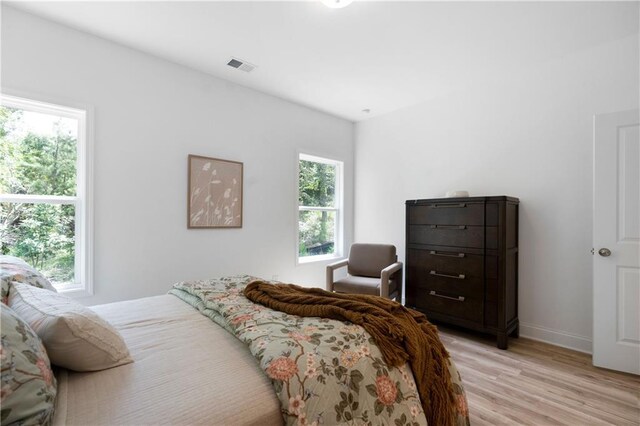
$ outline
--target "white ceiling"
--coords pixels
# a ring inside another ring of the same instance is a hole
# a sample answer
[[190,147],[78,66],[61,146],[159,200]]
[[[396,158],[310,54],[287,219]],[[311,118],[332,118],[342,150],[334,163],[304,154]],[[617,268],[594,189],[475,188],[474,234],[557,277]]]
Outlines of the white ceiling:
[[[12,6],[230,81],[354,121],[383,114],[457,90],[515,73],[538,62],[551,60],[581,49],[633,34],[638,32],[638,3],[466,2],[383,2],[357,1],[343,9],[329,9],[318,1],[282,2],[77,2],[30,2],[9,2]],[[251,74],[244,73],[225,65],[232,55],[259,66]],[[365,108],[371,109],[371,114],[362,113]]]

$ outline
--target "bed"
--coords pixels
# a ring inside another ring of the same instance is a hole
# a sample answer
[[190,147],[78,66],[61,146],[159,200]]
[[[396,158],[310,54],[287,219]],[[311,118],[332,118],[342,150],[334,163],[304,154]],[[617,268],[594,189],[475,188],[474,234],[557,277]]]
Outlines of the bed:
[[[48,386],[55,386],[55,410],[42,414],[34,424],[49,422],[55,425],[128,425],[161,424],[267,425],[370,424],[423,425],[428,424],[409,364],[391,368],[386,365],[376,344],[363,328],[352,324],[328,319],[299,317],[272,310],[243,297],[243,289],[254,277],[234,276],[217,279],[177,283],[169,294],[84,308],[114,331],[127,347],[126,359],[115,366],[97,371],[79,371],[53,366],[56,380],[46,379]],[[40,293],[46,306],[53,296],[36,281],[5,286],[3,282],[3,347],[5,343],[5,312],[15,308],[20,314],[20,300]],[[455,389],[457,425],[469,424],[466,400],[459,375],[452,361],[443,366]],[[48,357],[43,354],[30,360],[47,377],[42,360]],[[27,321],[39,333],[40,321],[29,317]],[[56,364],[55,348],[47,347],[52,364]],[[49,341],[47,336],[40,336],[44,345],[38,342],[43,352]],[[35,276],[22,273],[12,277],[31,279]],[[26,325],[15,328],[23,334]],[[6,379],[3,371],[3,399]]]
[[55,373],[58,379],[58,395],[53,425],[213,424],[236,425],[282,425],[280,406],[269,380],[262,372],[245,345],[228,332],[173,295],[163,295],[91,307],[94,311],[111,323],[124,337],[134,362],[102,371],[81,373],[60,369]]

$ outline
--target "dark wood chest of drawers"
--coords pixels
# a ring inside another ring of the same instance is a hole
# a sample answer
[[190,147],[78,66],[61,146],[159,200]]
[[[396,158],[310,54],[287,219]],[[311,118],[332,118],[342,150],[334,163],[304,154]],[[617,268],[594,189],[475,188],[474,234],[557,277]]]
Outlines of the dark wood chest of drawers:
[[496,335],[498,348],[507,349],[507,335],[518,336],[518,198],[504,196],[476,197],[411,200],[406,201],[406,306],[423,311],[430,320],[452,324]]

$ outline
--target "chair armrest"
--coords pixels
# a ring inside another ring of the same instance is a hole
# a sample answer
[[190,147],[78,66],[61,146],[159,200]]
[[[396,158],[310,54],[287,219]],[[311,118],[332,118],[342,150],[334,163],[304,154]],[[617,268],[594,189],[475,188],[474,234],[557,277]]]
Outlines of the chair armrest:
[[[381,279],[380,294],[382,297],[389,298],[389,280],[392,275],[399,271],[402,272],[403,264],[402,262],[396,262],[381,270]],[[402,286],[402,282],[400,282],[399,285]],[[402,277],[402,275],[399,276]]]
[[327,265],[327,272],[329,269],[333,270],[346,266],[348,263],[348,259],[345,259],[338,261],[331,264]]
[[333,291],[334,275],[334,270],[346,266],[348,263],[348,259],[343,259],[343,260],[335,262],[326,266],[326,291]]
[[394,273],[402,269],[404,263],[400,262],[395,262],[382,270],[381,272],[381,276],[387,275],[387,277],[389,277]]

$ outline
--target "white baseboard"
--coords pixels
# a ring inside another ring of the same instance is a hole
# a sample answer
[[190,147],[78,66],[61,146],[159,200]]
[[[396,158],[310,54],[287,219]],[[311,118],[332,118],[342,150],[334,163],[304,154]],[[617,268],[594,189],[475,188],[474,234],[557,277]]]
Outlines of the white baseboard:
[[592,354],[592,342],[591,338],[548,328],[541,326],[530,324],[520,322],[520,336],[534,340],[543,342],[589,354]]

